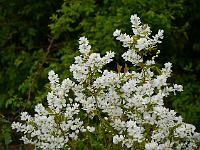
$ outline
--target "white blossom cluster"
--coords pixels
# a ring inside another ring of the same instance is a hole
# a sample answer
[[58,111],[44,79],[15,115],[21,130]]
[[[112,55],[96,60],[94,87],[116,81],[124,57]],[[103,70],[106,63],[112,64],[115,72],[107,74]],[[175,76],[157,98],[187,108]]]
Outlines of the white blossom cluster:
[[[167,79],[171,76],[172,63],[165,63],[162,69],[155,69],[155,59],[160,52],[156,47],[157,43],[161,43],[160,39],[163,39],[163,30],[159,30],[155,36],[150,37],[151,31],[149,25],[142,25],[140,19],[137,15],[132,15],[131,19],[133,35],[122,34],[120,30],[116,30],[113,34],[117,40],[121,41],[128,50],[122,56],[125,61],[131,62],[133,66],[141,69],[121,72],[103,70],[104,66],[112,61],[115,53],[109,52],[102,58],[99,53],[92,53],[88,40],[84,37],[79,38],[79,46],[80,56],[75,57],[75,63],[71,65],[70,70],[73,74],[74,81],[67,79],[63,80],[60,85],[58,75],[51,71],[49,73],[49,77],[51,89],[47,96],[48,107],[44,107],[41,103],[35,107],[36,114],[32,117],[26,112],[21,113],[21,120],[26,123],[13,122],[12,128],[24,133],[22,140],[26,143],[33,144],[42,149],[61,149],[69,146],[69,142],[83,137],[84,133],[87,132],[86,134],[101,133],[97,130],[106,129],[112,138],[113,145],[118,144],[123,148],[147,150],[171,150],[175,149],[180,150],[184,149],[188,150],[197,149],[200,139],[200,134],[195,131],[195,127],[190,124],[184,123],[182,118],[177,115],[175,111],[164,107],[164,100],[169,94],[178,92],[183,90],[181,85],[167,83]],[[145,56],[151,53],[155,54],[150,60],[146,60]],[[100,123],[90,124],[96,116]]]
[[77,116],[79,112],[79,103],[72,103],[66,99],[69,99],[68,94],[69,90],[75,85],[70,79],[65,79],[60,85],[58,75],[51,71],[49,73],[49,78],[50,82],[51,92],[48,93],[47,97],[48,107],[45,108],[42,104],[35,105],[35,112],[36,114],[32,117],[26,112],[21,113],[21,120],[26,122],[24,124],[17,122],[13,122],[12,127],[13,129],[17,129],[17,131],[23,132],[25,135],[21,137],[25,144],[32,144],[39,148],[46,149],[61,149],[66,146],[66,143],[70,140],[75,140],[78,138],[78,134],[83,128],[83,122]]

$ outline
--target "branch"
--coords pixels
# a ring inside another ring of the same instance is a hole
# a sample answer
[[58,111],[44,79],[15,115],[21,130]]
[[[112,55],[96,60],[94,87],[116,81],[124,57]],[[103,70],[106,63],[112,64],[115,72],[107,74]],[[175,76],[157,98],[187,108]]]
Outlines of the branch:
[[30,100],[31,96],[32,89],[37,77],[41,71],[43,66],[45,63],[47,59],[47,57],[52,47],[54,41],[53,37],[50,41],[49,45],[47,49],[47,51],[44,56],[41,63],[38,65],[38,68],[36,72],[34,73],[33,73],[31,85],[30,85],[28,93],[28,102]]

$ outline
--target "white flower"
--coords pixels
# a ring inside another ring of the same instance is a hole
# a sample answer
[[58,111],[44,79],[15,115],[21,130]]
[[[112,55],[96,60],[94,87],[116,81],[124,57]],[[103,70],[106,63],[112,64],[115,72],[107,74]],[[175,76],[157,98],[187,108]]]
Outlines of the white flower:
[[50,82],[52,91],[54,89],[55,89],[56,84],[60,81],[59,80],[57,73],[56,75],[53,70],[51,70],[48,75],[48,78]]
[[[141,23],[140,18],[136,15],[138,14],[133,14],[135,15],[131,15],[130,20],[131,24],[132,22],[132,27],[134,28],[138,28],[136,27],[140,26]],[[135,34],[135,33],[134,32],[134,34]]]
[[125,33],[126,34],[120,34],[119,37],[118,35],[116,39],[122,42],[123,42],[123,46],[126,47],[130,47],[131,39],[131,37]]
[[95,130],[95,128],[93,127],[87,126],[87,130],[90,132],[94,132]]
[[154,65],[155,63],[155,61],[153,60],[147,60],[146,65]]
[[84,36],[82,37],[80,37],[79,40],[79,45],[85,44],[83,45],[88,45],[89,43],[86,37]]
[[120,36],[121,32],[121,30],[116,29],[114,33],[113,32],[113,36],[118,36],[116,37]]
[[180,85],[174,84],[174,91],[179,91],[179,92],[183,91],[183,89],[182,85]]
[[35,107],[35,112],[36,112],[40,115],[48,115],[48,111],[46,111],[45,107],[41,104],[37,104]]
[[154,79],[153,86],[159,89],[162,88],[160,87],[166,85],[166,83],[167,79],[165,75],[159,75],[159,77],[158,75],[156,79]]
[[136,52],[132,50],[129,50],[122,55],[122,56],[125,61],[129,61],[130,62],[134,65],[135,65],[143,61],[142,57],[136,53]]
[[161,43],[160,39],[163,39],[164,35],[163,37],[164,30],[161,30],[159,29],[157,34],[154,36],[153,37],[152,44],[155,45],[157,43]]
[[158,143],[154,142],[150,142],[152,143],[145,144],[145,149],[148,150],[157,150],[158,146]]
[[169,62],[164,64],[165,66],[165,68],[167,68],[171,69],[172,65],[173,64]]
[[113,137],[113,142],[114,144],[118,144],[120,142],[124,140],[124,139],[123,135],[116,135],[114,136]]
[[87,38],[83,37],[80,37],[79,42],[79,50],[81,53],[86,55],[90,52],[91,46],[90,46],[88,41]]
[[79,51],[84,54],[88,54],[90,52],[91,46],[89,45],[83,44],[79,46]]
[[25,112],[22,112],[21,115],[21,120],[26,121],[30,121],[31,120],[31,116],[27,114],[29,113]]
[[141,38],[137,40],[137,44],[134,46],[140,50],[138,51],[148,48],[149,44],[149,41],[145,38]]

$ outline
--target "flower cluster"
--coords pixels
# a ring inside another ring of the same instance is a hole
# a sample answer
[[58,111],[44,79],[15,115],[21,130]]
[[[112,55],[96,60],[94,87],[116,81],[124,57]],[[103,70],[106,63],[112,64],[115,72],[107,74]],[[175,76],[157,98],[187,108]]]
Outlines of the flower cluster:
[[[73,74],[74,81],[65,78],[60,85],[58,75],[51,71],[49,73],[51,92],[48,93],[47,98],[48,106],[44,107],[41,103],[35,107],[36,114],[32,117],[26,112],[21,113],[21,119],[25,123],[13,122],[12,128],[24,133],[22,140],[26,143],[34,144],[36,147],[44,149],[60,149],[72,147],[74,142],[80,140],[86,141],[90,135],[96,135],[96,141],[101,142],[105,148],[112,149],[117,145],[122,148],[156,150],[189,149],[197,149],[200,139],[200,134],[195,131],[195,127],[190,124],[184,123],[182,118],[177,115],[175,111],[164,107],[164,100],[169,94],[178,92],[183,90],[181,85],[167,83],[167,79],[171,76],[172,63],[165,63],[162,69],[156,68],[155,59],[160,52],[156,47],[163,37],[163,30],[159,30],[155,36],[150,37],[151,31],[149,25],[142,25],[140,19],[137,15],[132,15],[131,19],[133,35],[122,34],[120,30],[116,30],[113,34],[117,40],[121,41],[124,47],[129,48],[121,57],[126,61],[131,62],[133,67],[137,68],[137,70],[129,70],[122,72],[111,71],[102,69],[105,65],[111,62],[114,56],[114,52],[107,52],[105,56],[101,57],[99,53],[92,53],[88,40],[84,37],[79,38],[79,46],[80,56],[75,57],[75,63],[71,65],[70,70]],[[110,144],[99,138],[103,135],[105,139],[111,139]]]
[[[48,107],[46,108],[41,104],[35,105],[35,110],[36,114],[32,117],[26,112],[21,113],[21,120],[27,122],[24,124],[17,122],[13,122],[12,127],[18,131],[24,132],[25,135],[22,138],[25,144],[32,144],[43,149],[59,149],[63,148],[68,141],[74,139],[76,140],[78,138],[77,134],[83,129],[83,123],[78,116],[79,110],[79,103],[73,103],[69,100],[68,95],[69,90],[75,85],[70,79],[63,80],[62,84],[59,84],[59,80],[58,76],[53,71],[49,71],[49,78],[50,82],[51,92],[48,93],[47,97]],[[65,111],[62,110],[65,109]]]

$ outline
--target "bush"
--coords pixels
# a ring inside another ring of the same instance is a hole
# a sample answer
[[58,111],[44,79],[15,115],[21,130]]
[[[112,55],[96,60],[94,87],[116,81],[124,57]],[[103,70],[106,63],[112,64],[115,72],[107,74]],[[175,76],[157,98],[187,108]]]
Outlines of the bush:
[[142,25],[140,19],[137,15],[132,15],[131,19],[133,35],[122,34],[118,28],[113,34],[117,40],[122,41],[123,47],[129,49],[121,55],[126,62],[131,62],[131,66],[125,67],[122,73],[121,66],[118,66],[118,72],[103,69],[105,65],[111,62],[114,56],[114,52],[106,52],[105,56],[101,57],[99,53],[93,53],[87,38],[83,37],[79,38],[79,46],[80,56],[75,57],[75,63],[70,66],[70,70],[73,74],[73,79],[64,79],[60,84],[58,76],[53,70],[49,72],[50,87],[51,91],[47,95],[47,106],[43,106],[41,103],[36,105],[35,109],[35,113],[33,117],[26,112],[21,113],[21,119],[23,123],[13,121],[12,128],[23,133],[22,139],[25,144],[32,144],[41,149],[128,149],[128,148],[153,150],[156,149],[198,149],[200,142],[200,134],[195,131],[195,126],[183,122],[181,117],[176,115],[175,111],[164,107],[164,103],[163,99],[168,96],[171,92],[175,93],[183,90],[181,85],[167,83],[167,78],[171,77],[171,63],[165,63],[164,68],[160,69],[156,66],[155,59],[160,52],[156,47],[163,37],[163,30],[159,30],[157,34],[151,37],[151,32],[150,27],[146,24]]

